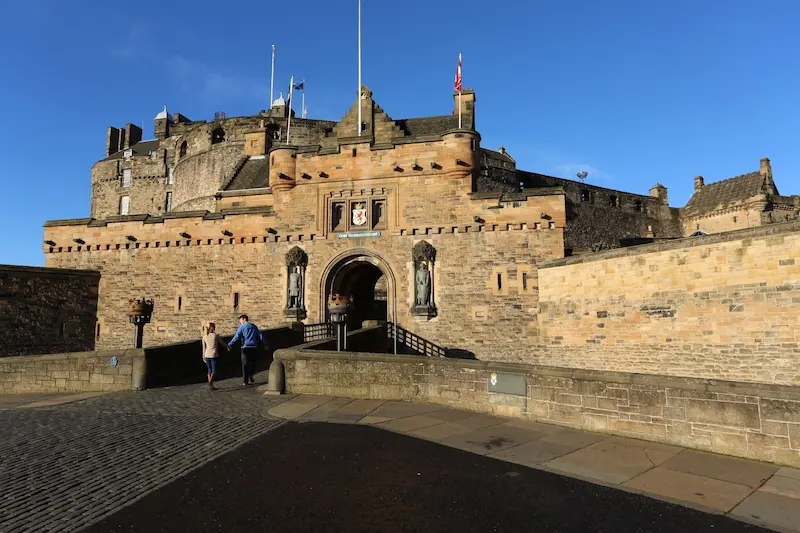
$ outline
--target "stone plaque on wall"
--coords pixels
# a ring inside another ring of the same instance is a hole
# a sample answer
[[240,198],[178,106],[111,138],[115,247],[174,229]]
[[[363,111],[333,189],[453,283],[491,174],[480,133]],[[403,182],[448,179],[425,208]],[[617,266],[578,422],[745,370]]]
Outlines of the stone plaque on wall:
[[527,387],[526,376],[523,374],[491,373],[489,380],[489,392],[517,395],[523,396],[527,396]]

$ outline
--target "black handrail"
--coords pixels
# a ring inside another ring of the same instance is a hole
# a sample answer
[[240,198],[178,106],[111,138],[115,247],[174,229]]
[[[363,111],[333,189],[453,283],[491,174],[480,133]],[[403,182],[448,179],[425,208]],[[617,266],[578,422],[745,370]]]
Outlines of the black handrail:
[[335,336],[333,324],[327,322],[323,323],[308,324],[303,326],[303,339],[304,343],[312,342],[313,341],[326,339]]
[[436,357],[445,357],[446,353],[446,349],[427,340],[421,337],[392,322],[387,322],[387,337],[389,340],[396,338],[398,344],[405,348],[404,352],[414,354]]

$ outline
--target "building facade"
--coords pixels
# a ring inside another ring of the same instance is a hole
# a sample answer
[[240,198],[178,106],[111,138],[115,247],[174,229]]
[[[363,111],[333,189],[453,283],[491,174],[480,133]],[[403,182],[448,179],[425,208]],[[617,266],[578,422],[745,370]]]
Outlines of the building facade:
[[[160,113],[155,120],[156,140],[141,141],[141,130],[129,124],[124,128],[109,128],[106,157],[93,166],[90,218],[47,222],[44,249],[49,267],[100,270],[96,341],[99,349],[123,346],[131,339],[125,310],[130,297],[152,297],[156,303],[152,324],[146,328],[145,346],[194,339],[205,321],[214,320],[223,332],[232,331],[241,312],[267,327],[300,320],[310,324],[327,320],[326,300],[333,292],[353,296],[352,327],[368,321],[393,321],[438,344],[468,351],[480,359],[540,342],[538,266],[552,259],[690,235],[693,223],[717,232],[737,227],[696,221],[730,214],[697,192],[685,209],[669,207],[666,187],[657,184],[644,196],[519,170],[510,153],[483,149],[476,125],[476,99],[471,89],[455,95],[452,114],[394,120],[376,103],[370,90],[364,86],[359,99],[338,122],[297,119],[280,97],[269,110],[253,116],[194,122],[179,114]],[[797,214],[797,197],[780,196],[763,164],[758,174],[767,188],[745,202],[743,209],[760,210],[750,218],[762,224],[783,220],[764,213]],[[458,119],[459,97],[463,115],[460,129]]]

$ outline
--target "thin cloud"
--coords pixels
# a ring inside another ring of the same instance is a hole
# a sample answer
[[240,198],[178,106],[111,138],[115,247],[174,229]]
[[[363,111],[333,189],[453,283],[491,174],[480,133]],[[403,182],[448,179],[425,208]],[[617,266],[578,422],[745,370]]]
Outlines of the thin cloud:
[[217,66],[182,55],[173,55],[165,57],[151,47],[148,29],[140,24],[131,24],[117,46],[110,50],[111,56],[124,61],[146,61],[153,65],[160,66],[180,91],[191,94],[200,99],[216,104],[223,104],[233,101],[249,103],[259,103],[265,108],[269,97],[269,85],[266,81],[227,72]]
[[265,102],[269,99],[269,86],[266,82],[243,76],[226,73],[205,63],[181,55],[173,55],[164,61],[164,66],[170,75],[179,85],[180,90],[198,95],[203,99],[221,103],[232,99],[240,101]]

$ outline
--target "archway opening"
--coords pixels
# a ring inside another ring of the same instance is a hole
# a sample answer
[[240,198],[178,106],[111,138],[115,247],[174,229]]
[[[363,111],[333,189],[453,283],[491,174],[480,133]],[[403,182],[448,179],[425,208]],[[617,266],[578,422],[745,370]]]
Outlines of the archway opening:
[[380,322],[387,321],[389,313],[390,287],[386,274],[369,257],[361,256],[347,258],[342,261],[331,270],[326,285],[326,296],[332,294],[339,294],[352,297],[352,303],[351,310],[348,315],[348,329],[360,329],[367,322]]

